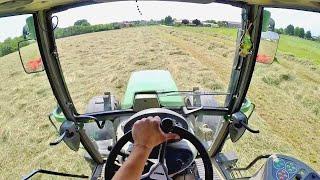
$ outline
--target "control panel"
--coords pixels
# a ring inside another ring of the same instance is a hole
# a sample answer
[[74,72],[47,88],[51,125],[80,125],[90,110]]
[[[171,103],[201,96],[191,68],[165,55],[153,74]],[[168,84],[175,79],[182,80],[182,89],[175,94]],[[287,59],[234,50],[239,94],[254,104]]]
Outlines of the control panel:
[[270,156],[266,162],[266,163],[256,174],[256,175],[249,179],[256,179],[277,180],[320,180],[320,175],[315,171],[303,162],[292,157],[287,156],[278,154],[275,154]]
[[303,169],[305,168],[298,165],[298,164],[293,161],[286,159],[276,157],[278,158],[273,159],[273,171],[272,169],[273,178],[279,180],[283,180],[292,179],[298,174],[300,175],[297,175],[302,177],[305,175],[306,171],[306,169]]

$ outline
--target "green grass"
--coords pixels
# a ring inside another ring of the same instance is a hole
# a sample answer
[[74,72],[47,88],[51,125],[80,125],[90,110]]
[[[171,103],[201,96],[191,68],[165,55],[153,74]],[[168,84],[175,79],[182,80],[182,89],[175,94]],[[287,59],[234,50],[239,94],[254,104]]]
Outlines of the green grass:
[[[289,55],[293,56],[296,58],[300,58],[304,61],[310,62],[316,64],[316,65],[320,65],[320,42],[308,40],[293,36],[285,35],[280,35],[280,39],[278,47],[278,52]],[[223,35],[227,38],[230,38],[235,39],[237,36],[237,29],[227,28],[219,28],[197,27],[182,27],[184,26],[178,28],[191,32],[195,32],[203,34],[207,34],[212,36],[216,36],[216,35],[220,36]]]
[[291,55],[297,58],[302,58],[303,60],[311,62],[317,65],[320,65],[320,42],[312,41],[304,39],[297,37],[285,35],[281,35],[279,44],[278,48],[279,52],[281,52],[285,54]]
[[235,39],[237,35],[237,29],[233,28],[217,28],[199,27],[194,27],[182,26],[178,28],[191,32],[205,33],[208,34],[215,36],[216,35],[222,36],[220,35],[223,35],[228,37],[232,37],[230,38]]
[[[71,95],[78,110],[83,112],[88,101],[94,96],[101,95],[106,91],[111,91],[119,100],[123,96],[128,79],[132,71],[146,69],[166,69],[170,71],[180,89],[191,89],[195,86],[205,89],[217,89],[221,91],[226,90],[229,81],[235,48],[236,29],[181,27],[163,27],[155,26],[132,28],[88,34],[60,39],[57,41],[61,63]],[[300,52],[290,48],[280,50],[277,56],[279,62],[269,65],[257,64],[248,96],[257,106],[256,111],[250,121],[250,125],[262,132],[258,136],[247,132],[241,140],[234,144],[228,142],[223,151],[237,151],[241,165],[245,165],[256,156],[265,153],[275,152],[293,155],[309,164],[318,171],[320,170],[320,133],[319,129],[320,99],[320,66],[311,66],[303,62],[317,62],[319,49],[314,48],[317,44],[305,40],[288,37],[287,41],[293,41],[298,43],[297,47],[302,47],[307,50],[310,55],[315,54],[313,59],[305,59]],[[47,145],[57,137],[46,116],[52,111],[56,104],[45,73],[28,75],[23,72],[17,53],[12,53],[0,59],[0,124],[0,179],[16,179],[36,168],[42,168],[74,173],[89,174],[90,170],[82,157],[82,151],[77,153],[70,150],[63,143],[54,148]],[[285,42],[283,37],[279,46],[285,47]],[[37,176],[41,179],[48,179],[48,176]]]

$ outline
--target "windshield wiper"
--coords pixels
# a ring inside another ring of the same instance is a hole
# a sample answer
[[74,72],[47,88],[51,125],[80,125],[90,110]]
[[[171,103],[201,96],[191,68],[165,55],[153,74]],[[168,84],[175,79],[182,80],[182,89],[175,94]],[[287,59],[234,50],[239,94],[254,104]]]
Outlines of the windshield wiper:
[[216,96],[221,95],[228,95],[231,93],[221,92],[212,92],[196,91],[157,91],[155,92],[159,95],[169,96],[186,95],[218,95]]

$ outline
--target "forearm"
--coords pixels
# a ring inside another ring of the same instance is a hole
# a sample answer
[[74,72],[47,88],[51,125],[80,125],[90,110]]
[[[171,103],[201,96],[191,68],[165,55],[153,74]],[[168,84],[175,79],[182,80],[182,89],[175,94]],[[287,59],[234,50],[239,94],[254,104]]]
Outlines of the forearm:
[[130,180],[139,180],[143,171],[145,164],[152,150],[142,146],[135,146],[133,149],[133,150],[128,158],[125,162],[117,172],[113,178],[113,180],[125,180],[123,179]]

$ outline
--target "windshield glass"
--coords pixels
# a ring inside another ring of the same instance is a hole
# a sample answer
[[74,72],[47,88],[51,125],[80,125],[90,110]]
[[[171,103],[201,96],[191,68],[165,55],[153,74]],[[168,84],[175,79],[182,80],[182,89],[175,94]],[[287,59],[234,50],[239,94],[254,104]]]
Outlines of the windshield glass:
[[[239,158],[238,167],[245,167],[255,158],[260,155],[265,154],[279,153],[289,155],[303,161],[319,173],[320,169],[320,134],[319,127],[320,123],[319,119],[320,111],[320,24],[314,22],[320,19],[320,13],[309,12],[296,10],[275,8],[265,8],[266,11],[270,13],[270,23],[266,30],[262,35],[269,34],[264,40],[260,41],[260,45],[267,47],[265,51],[257,54],[268,54],[268,50],[273,50],[272,46],[277,47],[277,51],[274,62],[269,65],[258,63],[256,64],[254,74],[247,96],[251,102],[255,104],[256,108],[249,121],[250,128],[261,130],[259,134],[253,134],[247,131],[236,143],[227,140],[224,147],[223,152],[236,152]],[[262,160],[257,162],[254,166],[247,171],[241,171],[242,176],[246,177],[252,175],[263,165],[264,161]],[[270,34],[276,34],[279,38],[279,44],[269,45],[274,41]],[[238,178],[239,174],[234,172],[233,177]]]
[[[66,83],[77,110],[81,113],[103,111],[109,111],[110,107],[91,109],[87,106],[99,106],[105,102],[113,102],[113,109],[124,109],[131,108],[133,100],[125,97],[132,97],[132,93],[143,90],[147,91],[149,86],[158,92],[157,96],[162,97],[162,105],[173,107],[182,104],[199,106],[198,99],[208,106],[223,107],[230,77],[230,73],[236,48],[237,29],[241,20],[241,9],[227,5],[215,4],[197,4],[166,2],[139,2],[116,2],[75,8],[54,14],[59,20],[53,19],[59,57]],[[273,23],[268,23],[264,32],[264,38],[260,43],[256,66],[247,96],[247,100],[241,110],[248,114],[255,104],[255,110],[249,121],[249,126],[253,129],[260,129],[260,134],[253,134],[247,131],[236,143],[232,143],[229,136],[222,149],[222,153],[236,151],[238,158],[237,167],[245,167],[257,156],[263,154],[279,153],[293,156],[303,161],[319,173],[320,169],[320,127],[320,34],[319,13],[273,8],[265,8],[270,14]],[[45,72],[27,74],[23,71],[38,72],[43,67],[38,47],[30,20],[33,14],[0,17],[0,153],[0,179],[13,179],[18,178],[39,167],[64,172],[91,175],[91,170],[83,156],[84,151],[81,147],[79,153],[75,153],[65,145],[60,144],[54,148],[47,146],[59,137],[51,123],[56,124],[57,130],[65,119],[58,106]],[[191,129],[207,148],[215,142],[221,130],[229,131],[220,125],[226,121],[220,116],[191,115],[186,118],[192,125]],[[152,107],[155,103],[153,94],[140,94],[135,97],[140,102],[146,100]],[[253,168],[246,172],[240,173],[244,176],[252,176],[264,161],[260,161]],[[110,132],[118,133],[110,121],[106,121],[106,129]],[[129,115],[118,118],[115,123],[127,121]],[[86,131],[95,140],[96,131]],[[192,93],[196,86],[203,93]],[[274,40],[272,34],[277,32],[279,39]],[[92,126],[98,128],[93,121],[86,130]],[[46,121],[49,114],[52,122]],[[47,176],[38,176],[44,179],[51,178]],[[114,96],[110,99],[107,98],[109,93]],[[177,89],[182,96],[177,96]],[[271,46],[276,48],[269,52]],[[274,56],[274,60],[268,61]]]
[[241,9],[233,6],[213,3],[209,4],[197,4],[177,2],[131,2],[115,2],[74,8],[54,14],[60,20],[55,31],[55,35],[60,61],[67,85],[76,108],[79,113],[88,112],[87,104],[93,97],[102,96],[105,92],[109,92],[120,102],[119,109],[125,109],[132,108],[135,94],[148,91],[154,91],[158,92],[160,106],[171,107],[180,107],[185,105],[185,97],[188,93],[179,94],[174,91],[192,91],[196,89],[201,92],[217,92],[221,93],[207,98],[214,99],[213,103],[208,103],[207,106],[223,108],[229,82],[236,44],[237,28],[241,27]]

